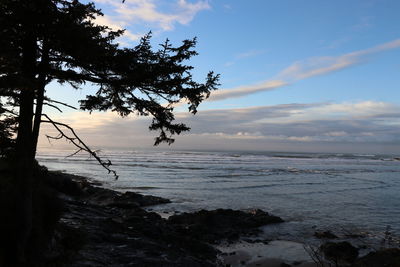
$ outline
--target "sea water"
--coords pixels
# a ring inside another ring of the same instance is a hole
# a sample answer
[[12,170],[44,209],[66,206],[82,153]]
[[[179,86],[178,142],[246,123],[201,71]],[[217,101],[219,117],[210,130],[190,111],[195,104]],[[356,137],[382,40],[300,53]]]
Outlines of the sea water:
[[113,161],[112,168],[118,172],[119,177],[117,181],[93,159],[84,154],[67,157],[69,151],[46,151],[42,150],[37,157],[40,163],[52,170],[59,170],[88,177],[103,182],[106,187],[122,191],[133,191],[172,199],[172,204],[163,205],[153,208],[160,212],[185,211],[221,208],[246,209],[260,208],[281,217],[288,222],[284,225],[271,228],[269,235],[284,235],[288,239],[300,239],[310,235],[316,229],[338,231],[361,232],[382,238],[390,232],[390,236],[398,236],[400,232],[400,162],[392,155],[337,154],[321,153],[234,152],[176,151],[160,151],[140,150],[124,151],[113,150],[103,151],[100,155]]

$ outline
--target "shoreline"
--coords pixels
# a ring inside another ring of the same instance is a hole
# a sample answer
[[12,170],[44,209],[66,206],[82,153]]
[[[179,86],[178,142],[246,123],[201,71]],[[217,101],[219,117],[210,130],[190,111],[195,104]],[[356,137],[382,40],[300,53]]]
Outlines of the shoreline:
[[280,218],[258,210],[248,213],[241,211],[225,210],[203,211],[173,215],[167,219],[154,212],[142,208],[171,202],[167,199],[130,192],[123,193],[104,188],[101,183],[79,176],[58,172],[48,172],[54,181],[52,186],[59,192],[60,198],[65,202],[65,210],[60,220],[61,227],[57,228],[58,239],[55,244],[69,243],[62,239],[76,238],[72,245],[62,247],[53,246],[50,261],[56,261],[62,259],[64,266],[272,266],[317,266],[309,252],[304,249],[305,244],[282,240],[259,240],[260,227],[266,224],[284,222]]
[[82,155],[72,159],[66,159],[59,153],[48,154],[38,159],[43,164],[54,170],[61,170],[92,178],[104,182],[105,187],[121,191],[129,190],[144,194],[151,194],[171,199],[173,203],[154,208],[154,211],[169,211],[192,212],[203,208],[216,209],[221,207],[234,209],[261,208],[290,221],[293,232],[278,233],[291,237],[303,232],[297,240],[308,242],[307,237],[313,226],[322,226],[324,230],[336,231],[343,228],[352,232],[368,232],[370,237],[376,239],[378,245],[388,226],[392,227],[390,231],[400,238],[400,225],[397,219],[400,215],[397,201],[399,165],[394,163],[389,164],[362,158],[352,159],[344,158],[339,160],[316,157],[284,159],[273,157],[267,153],[260,155],[251,155],[241,154],[237,159],[226,153],[163,153],[143,152],[104,151],[104,156],[108,153],[122,177],[116,182],[100,168],[95,167],[91,162],[86,162],[86,156]]

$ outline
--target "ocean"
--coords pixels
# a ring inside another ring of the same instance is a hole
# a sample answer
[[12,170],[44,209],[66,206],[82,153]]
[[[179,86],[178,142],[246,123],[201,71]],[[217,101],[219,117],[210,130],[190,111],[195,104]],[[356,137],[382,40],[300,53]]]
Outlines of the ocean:
[[312,238],[314,230],[330,230],[334,232],[361,233],[378,242],[390,236],[393,242],[397,242],[400,234],[400,161],[392,155],[308,153],[272,152],[217,152],[191,151],[109,150],[99,153],[113,162],[112,167],[120,174],[117,181],[93,159],[84,154],[79,154],[72,157],[66,157],[71,151],[61,151],[41,150],[37,157],[38,161],[52,170],[59,170],[87,177],[104,183],[104,186],[121,191],[133,191],[172,199],[172,203],[150,208],[155,211],[167,214],[178,212],[220,208],[249,209],[259,208],[283,218],[287,223],[265,229],[266,235],[282,239],[302,241]]

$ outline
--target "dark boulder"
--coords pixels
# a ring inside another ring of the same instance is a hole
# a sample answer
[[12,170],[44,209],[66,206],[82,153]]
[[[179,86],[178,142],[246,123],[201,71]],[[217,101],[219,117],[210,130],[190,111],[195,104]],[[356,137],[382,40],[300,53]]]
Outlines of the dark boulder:
[[328,230],[329,231],[315,232],[314,235],[315,237],[321,239],[334,239],[338,238],[337,236],[330,231]]
[[321,245],[320,249],[323,253],[326,259],[332,261],[336,264],[343,264],[352,263],[357,259],[358,255],[358,249],[352,245],[348,242],[340,242],[336,243],[332,242],[328,242],[322,245]]
[[228,209],[218,209],[216,210],[203,210],[193,213],[185,213],[178,215],[171,216],[168,220],[169,224],[174,225],[178,230],[186,235],[196,239],[211,243],[215,243],[224,240],[236,240],[243,235],[255,234],[259,231],[258,227],[269,224],[283,222],[283,220],[279,217],[268,214],[268,213],[258,209],[247,212]]
[[99,187],[95,186],[85,186],[84,190],[86,197],[90,203],[103,206],[114,207],[124,209],[132,209],[132,208],[149,206],[161,204],[170,203],[170,200],[160,197],[153,196],[147,195],[142,195],[138,193],[132,192],[128,192],[122,193],[109,189]]
[[400,248],[391,248],[387,249],[383,249],[375,252],[370,253],[365,256],[358,259],[353,266],[356,267],[400,267]]
[[61,193],[72,196],[80,196],[84,194],[84,192],[81,187],[80,184],[75,181],[71,179],[71,175],[60,172],[49,172],[47,176],[45,177],[46,179],[46,183],[55,190]]
[[142,207],[155,205],[168,203],[172,202],[168,199],[149,195],[144,195],[133,192],[125,192],[124,194],[116,196],[113,200],[115,204],[120,203],[127,203],[125,204],[133,203],[131,204],[135,203],[139,206]]

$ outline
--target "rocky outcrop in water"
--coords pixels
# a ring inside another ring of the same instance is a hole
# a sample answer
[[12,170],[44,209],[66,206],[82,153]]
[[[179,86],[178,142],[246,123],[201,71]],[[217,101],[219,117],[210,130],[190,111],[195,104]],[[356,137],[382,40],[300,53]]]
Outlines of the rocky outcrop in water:
[[171,216],[168,221],[169,224],[174,226],[180,233],[198,240],[210,243],[216,243],[222,240],[233,241],[237,240],[241,236],[250,235],[254,235],[260,232],[258,227],[269,224],[283,222],[283,220],[279,217],[271,215],[261,210],[257,209],[246,212],[228,209],[219,209],[211,211],[203,210],[193,213],[185,213],[178,215]]

